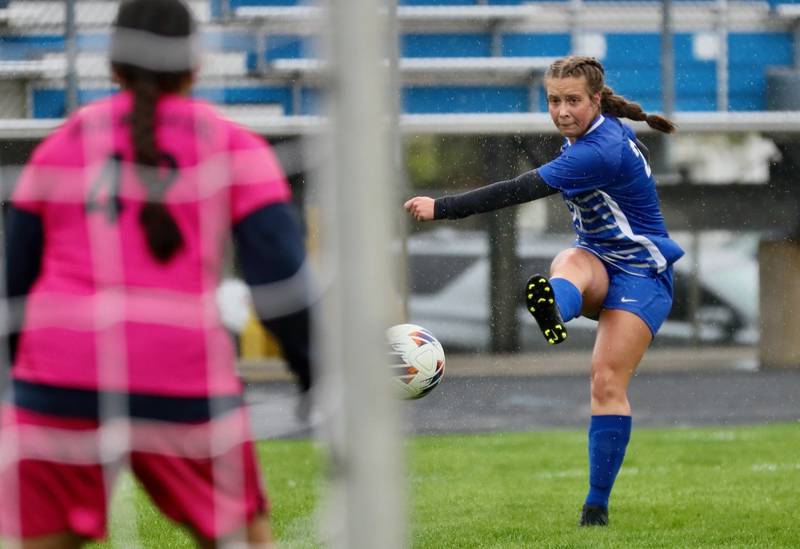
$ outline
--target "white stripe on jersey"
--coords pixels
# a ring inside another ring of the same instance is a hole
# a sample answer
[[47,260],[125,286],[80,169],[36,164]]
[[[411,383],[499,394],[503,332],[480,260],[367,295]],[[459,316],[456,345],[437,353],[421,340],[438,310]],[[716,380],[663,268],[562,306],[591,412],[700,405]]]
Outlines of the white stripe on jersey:
[[[597,234],[617,227],[617,223],[609,223],[611,224],[602,225],[596,228],[592,229],[584,229],[582,234]],[[586,224],[589,221],[585,221]]]
[[587,224],[592,223],[600,219],[605,220],[612,216],[611,212],[607,212],[600,215],[599,215],[592,217],[584,218],[582,223]]
[[597,120],[595,122],[581,137],[584,137],[592,132],[598,127],[605,121],[605,117],[601,114]]
[[[596,129],[605,121],[605,117],[601,114],[599,117],[589,128],[581,137],[584,137],[592,132]],[[573,143],[569,138],[565,138],[564,142],[561,149],[563,153],[564,149],[573,145]]]
[[603,197],[611,210],[623,235],[643,246],[648,251],[655,262],[658,274],[662,272],[667,268],[667,262],[663,255],[654,243],[643,235],[638,235],[634,233],[625,215],[617,203],[605,192],[598,190],[597,192]]

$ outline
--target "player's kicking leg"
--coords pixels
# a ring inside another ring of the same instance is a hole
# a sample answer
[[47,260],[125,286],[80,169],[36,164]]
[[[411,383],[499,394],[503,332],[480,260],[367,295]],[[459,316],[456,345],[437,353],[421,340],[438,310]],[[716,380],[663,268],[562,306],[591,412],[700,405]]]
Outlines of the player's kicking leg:
[[526,303],[527,309],[533,316],[548,343],[555,344],[563,342],[567,337],[567,331],[556,303],[554,290],[548,278],[543,275],[537,274],[530,277],[526,285]]

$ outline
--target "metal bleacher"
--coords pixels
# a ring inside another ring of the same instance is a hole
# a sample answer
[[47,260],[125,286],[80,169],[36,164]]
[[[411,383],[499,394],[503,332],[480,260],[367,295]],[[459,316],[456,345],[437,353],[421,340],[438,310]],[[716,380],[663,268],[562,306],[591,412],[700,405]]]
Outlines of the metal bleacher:
[[[19,94],[25,97],[16,113],[3,112],[4,117],[59,118],[64,116],[66,108],[66,74],[68,66],[64,33],[65,10],[63,1],[22,2],[14,0],[7,9],[0,11],[5,14],[5,24],[0,29],[3,34],[0,44],[0,80],[10,85],[14,83]],[[201,26],[204,45],[203,61],[199,71],[198,94],[221,103],[262,105],[261,112],[268,113],[284,112],[275,99],[276,94],[267,93],[262,84],[248,77],[247,61],[248,43],[237,42],[238,36],[210,19],[208,0],[194,0],[189,3]],[[81,1],[76,3],[77,37],[77,56],[75,65],[79,84],[77,96],[80,104],[113,92],[115,87],[111,80],[107,56],[110,26],[116,13],[117,3],[106,1]]]
[[[617,91],[636,99],[648,110],[661,110],[660,3],[650,1],[580,2],[580,18],[576,18],[575,3],[557,1],[529,3],[510,1],[479,3],[468,0],[419,0],[401,2],[397,14],[402,60],[420,58],[419,66],[429,66],[429,78],[413,78],[401,60],[404,112],[416,114],[454,112],[533,112],[545,109],[537,78],[546,59],[573,53],[576,39],[596,43],[588,52],[604,59],[609,81]],[[728,111],[765,111],[766,70],[794,64],[796,21],[790,17],[791,6],[754,1],[728,2],[725,16],[729,70]],[[247,23],[259,46],[249,63],[255,74],[266,76],[285,75],[296,89],[318,76],[319,63],[305,61],[320,13],[318,8],[279,0],[231,0],[230,20]],[[685,2],[674,2],[677,111],[711,111],[718,110],[716,53],[707,46],[718,36],[721,18],[718,2]],[[474,79],[465,79],[446,62],[445,58],[482,58]],[[524,75],[501,69],[510,58]],[[496,93],[504,97],[496,102],[489,99]],[[504,73],[509,79],[496,78]]]
[[[397,24],[401,36],[399,70],[403,88],[403,111],[410,113],[441,112],[524,112],[536,109],[540,101],[538,94],[541,83],[541,75],[554,58],[542,56],[502,56],[501,32],[504,24],[511,21],[521,22],[532,18],[541,11],[534,5],[477,5],[399,5],[397,12]],[[232,9],[230,15],[232,21],[245,24],[258,46],[250,61],[251,73],[268,79],[283,79],[291,84],[294,97],[301,97],[304,86],[320,86],[324,63],[307,55],[313,50],[313,39],[325,17],[320,8],[306,5],[243,5]],[[302,105],[298,104],[293,112],[302,112]]]
[[[400,60],[401,108],[409,125],[473,128],[477,125],[502,132],[510,120],[524,121],[546,130],[541,75],[554,58],[580,50],[603,59],[609,83],[619,92],[640,102],[647,111],[662,108],[660,60],[660,1],[553,0],[527,3],[519,0],[400,0],[397,12]],[[314,48],[326,17],[321,8],[294,0],[192,0],[190,4],[201,26],[205,55],[195,94],[217,102],[233,114],[247,111],[249,120],[266,119],[278,127],[291,128],[292,124],[275,118],[294,119],[302,130],[300,118],[318,115],[319,98],[326,81],[325,64]],[[42,31],[40,27],[63,30],[64,1],[12,0],[8,8],[0,10],[0,86],[24,96],[25,109],[2,113],[3,118],[59,118],[65,115],[67,58],[63,33]],[[728,112],[704,116],[709,121],[737,118],[735,113],[761,112],[766,109],[766,73],[774,67],[794,67],[800,17],[799,4],[746,0],[730,1],[725,15],[729,73]],[[686,113],[717,110],[717,70],[713,51],[707,51],[709,39],[717,33],[720,17],[717,1],[673,2],[677,116],[692,120]],[[82,103],[113,92],[105,54],[116,3],[102,0],[77,2],[77,53],[78,101]]]

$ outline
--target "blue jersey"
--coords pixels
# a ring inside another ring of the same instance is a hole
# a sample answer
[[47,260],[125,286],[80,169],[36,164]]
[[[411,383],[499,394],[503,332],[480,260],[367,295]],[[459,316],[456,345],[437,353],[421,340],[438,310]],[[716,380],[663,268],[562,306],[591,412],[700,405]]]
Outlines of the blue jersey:
[[683,251],[669,236],[665,226],[649,164],[637,145],[636,137],[632,129],[611,115],[599,115],[585,134],[575,140],[574,144],[565,143],[559,157],[536,170],[546,183],[560,191],[571,213],[577,237],[575,246],[589,250],[604,261],[628,273],[640,276],[650,276],[663,272],[683,255]]

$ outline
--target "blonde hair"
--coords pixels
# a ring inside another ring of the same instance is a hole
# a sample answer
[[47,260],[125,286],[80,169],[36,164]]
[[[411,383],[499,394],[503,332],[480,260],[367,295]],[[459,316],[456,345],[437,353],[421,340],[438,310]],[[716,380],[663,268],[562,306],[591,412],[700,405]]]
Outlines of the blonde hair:
[[590,95],[599,93],[601,97],[600,112],[621,118],[626,118],[637,121],[644,121],[653,129],[666,133],[673,133],[676,129],[675,124],[663,116],[645,113],[638,103],[629,101],[622,96],[616,94],[604,81],[604,67],[596,58],[585,56],[567,56],[552,63],[545,74],[545,80],[572,77],[585,77]]

